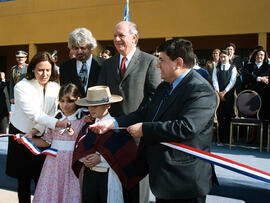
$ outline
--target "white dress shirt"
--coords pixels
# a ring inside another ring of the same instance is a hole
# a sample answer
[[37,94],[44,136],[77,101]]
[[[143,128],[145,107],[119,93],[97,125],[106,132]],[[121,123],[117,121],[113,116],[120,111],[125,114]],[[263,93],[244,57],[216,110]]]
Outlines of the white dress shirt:
[[[125,62],[125,68],[127,69],[130,62],[134,54],[135,54],[136,48],[134,48],[129,54],[128,53],[126,57],[127,59]],[[122,60],[122,59],[124,56],[120,54],[119,68],[120,68]]]
[[36,79],[28,80],[24,78],[24,79],[17,83],[14,88],[14,97],[15,101],[14,110],[13,114],[11,118],[11,123],[19,130],[25,133],[29,132],[34,128],[41,132],[37,135],[42,135],[46,127],[54,129],[57,121],[57,119],[53,117],[57,109],[58,101],[58,95],[60,87],[56,82],[48,82],[46,88],[45,95],[44,92],[44,88],[39,83]]
[[[236,82],[237,70],[235,66],[234,66],[232,70],[232,73],[229,84],[227,85],[225,89],[227,92],[233,88]],[[213,70],[212,77],[212,81],[214,89],[218,92],[219,92],[219,86],[217,76],[217,70],[215,65]],[[221,69],[222,71],[224,67],[227,72],[231,66],[231,64],[227,63],[225,64],[221,64]]]

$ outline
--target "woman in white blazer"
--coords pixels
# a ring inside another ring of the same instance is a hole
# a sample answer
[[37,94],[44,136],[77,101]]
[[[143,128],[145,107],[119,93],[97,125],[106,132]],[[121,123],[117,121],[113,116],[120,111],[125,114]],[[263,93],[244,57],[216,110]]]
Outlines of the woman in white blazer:
[[[55,68],[54,60],[48,52],[40,52],[33,57],[29,64],[26,76],[27,77],[15,85],[14,89],[15,107],[10,121],[9,132],[11,134],[16,134],[18,133],[25,134],[30,138],[34,136],[41,136],[47,127],[54,129],[57,127],[62,128],[66,126],[66,122],[59,121],[53,117],[57,109],[59,88],[58,81],[58,75]],[[18,197],[20,203],[30,203],[30,184],[32,178],[36,184],[37,183],[44,159],[44,156],[35,156],[23,145],[18,144],[11,136],[9,140],[6,171],[7,175],[18,179]]]

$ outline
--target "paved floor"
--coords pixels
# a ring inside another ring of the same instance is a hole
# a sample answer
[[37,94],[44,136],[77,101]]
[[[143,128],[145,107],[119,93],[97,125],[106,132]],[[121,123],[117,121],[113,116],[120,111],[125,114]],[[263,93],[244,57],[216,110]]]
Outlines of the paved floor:
[[[230,171],[220,167],[216,167],[215,169],[220,183],[220,187],[214,187],[210,195],[216,195],[210,197],[208,202],[237,202],[230,199],[217,200],[215,196],[220,196],[242,200],[247,203],[260,202],[260,203],[269,202],[270,196],[270,184]],[[239,147],[239,145],[234,147],[230,150],[228,149],[228,145],[218,145],[214,143],[213,144],[212,152],[216,154],[265,171],[270,173],[270,154],[265,152],[260,153],[257,146],[251,148],[244,145]],[[5,167],[7,148],[7,138],[1,138],[0,141],[0,203],[17,203],[16,183],[16,179],[10,178],[5,175]],[[154,202],[154,198],[151,194],[150,200]]]

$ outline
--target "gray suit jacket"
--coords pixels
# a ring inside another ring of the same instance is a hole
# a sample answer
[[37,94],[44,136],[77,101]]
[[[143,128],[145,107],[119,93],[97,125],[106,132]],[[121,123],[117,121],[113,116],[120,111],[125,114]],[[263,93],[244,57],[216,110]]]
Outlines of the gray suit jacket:
[[143,99],[145,100],[143,103],[150,100],[154,93],[156,88],[161,82],[160,70],[156,68],[157,61],[156,57],[141,51],[137,48],[126,70],[124,77],[120,79],[119,69],[119,65],[120,55],[118,54],[106,60],[103,64],[99,77],[98,84],[101,85],[108,85],[112,94],[117,94],[123,96],[123,101],[120,103],[116,103],[111,106],[110,112],[112,116],[117,116],[130,113],[137,110]]
[[194,157],[174,149],[161,145],[160,142],[176,142],[209,152],[210,151],[212,130],[214,114],[217,101],[215,93],[213,89],[208,82],[199,75],[195,70],[191,70],[179,84],[168,98],[166,102],[160,109],[154,122],[152,122],[154,116],[163,97],[167,87],[165,82],[161,83],[151,101],[147,103],[141,108],[130,114],[116,118],[120,127],[128,126],[139,122],[143,122],[143,136],[140,141],[139,148],[137,154],[137,171],[142,175],[149,173],[150,188],[154,195],[161,199],[188,199],[203,196],[210,192],[214,173],[210,164]]

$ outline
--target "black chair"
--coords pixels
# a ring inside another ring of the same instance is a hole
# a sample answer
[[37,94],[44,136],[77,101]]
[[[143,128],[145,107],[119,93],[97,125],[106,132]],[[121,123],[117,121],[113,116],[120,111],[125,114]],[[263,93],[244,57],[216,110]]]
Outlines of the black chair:
[[263,122],[259,117],[259,113],[261,106],[261,99],[257,92],[256,92],[252,90],[245,90],[241,92],[240,92],[235,101],[235,113],[236,117],[231,119],[230,126],[230,139],[229,148],[231,149],[232,144],[233,140],[233,126],[236,125],[237,127],[237,139],[239,139],[239,126],[242,125],[247,126],[247,138],[248,140],[249,130],[249,126],[255,126],[260,128],[260,152],[262,151],[263,129]]

